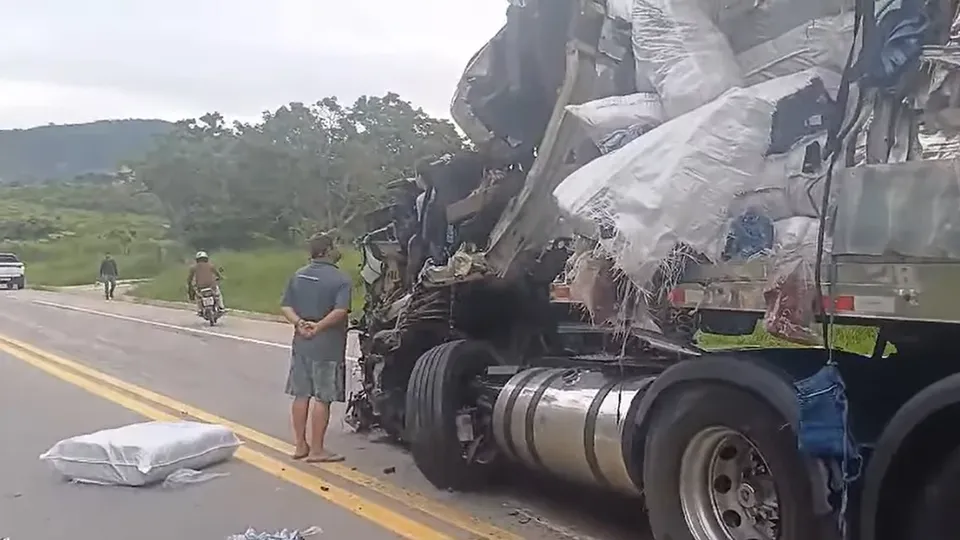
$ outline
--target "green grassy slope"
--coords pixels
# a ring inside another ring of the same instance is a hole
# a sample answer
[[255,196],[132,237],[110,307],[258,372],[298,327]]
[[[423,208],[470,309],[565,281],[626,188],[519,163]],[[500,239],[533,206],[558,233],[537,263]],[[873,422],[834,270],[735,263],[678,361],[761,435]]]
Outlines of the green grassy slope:
[[[221,285],[228,308],[265,313],[279,314],[279,302],[288,279],[295,271],[307,262],[306,252],[300,250],[276,248],[242,252],[225,251],[211,254],[212,262],[223,269],[224,280]],[[186,301],[186,278],[189,261],[168,268],[149,282],[138,285],[130,292],[132,296],[170,301]],[[352,313],[358,313],[362,309],[363,295],[358,276],[359,254],[354,251],[346,251],[339,266],[351,275],[354,281]]]
[[127,213],[109,213],[52,206],[17,196],[16,189],[0,189],[0,251],[14,252],[26,263],[28,284],[63,286],[89,284],[96,279],[100,261],[106,251],[111,252],[117,260],[123,278],[151,277],[182,254],[175,242],[167,241],[167,227],[163,219],[156,216]]

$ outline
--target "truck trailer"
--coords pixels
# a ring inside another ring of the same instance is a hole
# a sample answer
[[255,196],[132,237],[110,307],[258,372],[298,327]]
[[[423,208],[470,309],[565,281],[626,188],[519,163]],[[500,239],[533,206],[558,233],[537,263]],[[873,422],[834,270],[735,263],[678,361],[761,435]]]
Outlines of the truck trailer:
[[[806,184],[792,197],[790,183],[751,194],[808,204],[816,251],[783,280],[769,250],[746,257],[709,257],[681,241],[656,268],[646,289],[612,250],[578,267],[579,280],[605,274],[573,302],[572,262],[617,237],[607,222],[585,231],[557,191],[561,184],[627,155],[687,115],[658,71],[647,90],[639,71],[668,57],[640,58],[638,19],[643,10],[663,18],[660,30],[674,24],[684,0],[527,0],[510,2],[506,26],[470,60],[452,101],[452,116],[474,145],[469,150],[419,163],[415,177],[391,183],[392,204],[367,216],[368,233],[359,240],[367,298],[361,324],[361,389],[349,397],[348,418],[357,430],[380,429],[409,447],[421,473],[440,489],[481,490],[505,461],[642,500],[656,540],[792,540],[850,538],[865,540],[947,540],[960,532],[960,368],[950,352],[960,325],[960,161],[919,143],[923,130],[951,131],[958,90],[957,2],[907,3],[779,1],[713,2],[722,8],[675,25],[685,32],[706,21],[725,32],[737,59],[747,58],[753,44],[736,28],[796,28],[773,16],[802,5],[802,24],[819,16],[813,4],[847,18],[836,80],[821,74],[801,92],[777,99],[768,147],[784,132],[798,132]],[[677,118],[619,133],[631,141],[617,147],[591,138],[572,108],[600,99],[658,93]],[[796,345],[707,350],[698,345],[698,334],[751,335],[759,324]],[[836,350],[831,339],[834,324],[873,328],[877,341],[869,356]],[[710,99],[722,100],[740,90],[728,89]],[[641,312],[655,325],[636,323]],[[798,107],[816,111],[789,116]],[[795,76],[785,71],[765,78]]]

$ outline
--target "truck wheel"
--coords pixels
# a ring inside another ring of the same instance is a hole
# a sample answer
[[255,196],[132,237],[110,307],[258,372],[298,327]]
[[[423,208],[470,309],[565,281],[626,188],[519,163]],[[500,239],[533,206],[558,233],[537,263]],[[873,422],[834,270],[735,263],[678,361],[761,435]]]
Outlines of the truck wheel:
[[960,525],[960,516],[957,511],[960,507],[960,449],[956,449],[945,461],[942,467],[929,477],[920,494],[919,498],[914,504],[910,522],[909,533],[904,540],[944,540],[956,538]]
[[463,408],[470,405],[468,382],[474,377],[483,373],[488,366],[496,364],[496,358],[490,348],[479,342],[460,340],[442,344],[429,350],[418,359],[410,376],[406,397],[405,417],[406,436],[411,443],[411,452],[418,468],[431,483],[440,489],[469,490],[479,488],[489,476],[489,464],[467,459],[465,449],[457,434],[457,416]]
[[646,499],[652,531],[656,540],[814,540],[824,537],[810,525],[816,523],[808,468],[797,447],[797,440],[792,430],[783,428],[789,423],[763,400],[746,391],[720,384],[701,383],[684,387],[666,398],[670,401],[656,408],[647,437],[643,468],[644,491],[651,495]]

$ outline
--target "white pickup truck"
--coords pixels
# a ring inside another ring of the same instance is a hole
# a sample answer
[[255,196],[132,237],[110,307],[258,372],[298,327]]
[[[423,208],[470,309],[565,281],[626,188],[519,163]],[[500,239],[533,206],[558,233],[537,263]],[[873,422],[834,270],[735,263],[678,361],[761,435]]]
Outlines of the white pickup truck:
[[25,267],[21,260],[13,253],[0,253],[0,288],[14,289],[15,290],[22,289],[26,286],[25,275]]

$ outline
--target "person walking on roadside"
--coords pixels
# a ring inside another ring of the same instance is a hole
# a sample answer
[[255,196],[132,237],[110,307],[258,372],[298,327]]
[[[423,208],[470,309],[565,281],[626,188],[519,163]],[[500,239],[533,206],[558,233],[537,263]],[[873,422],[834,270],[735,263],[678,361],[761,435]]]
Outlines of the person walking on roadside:
[[[325,445],[325,437],[330,418],[331,403],[345,401],[345,352],[352,283],[350,277],[334,266],[340,260],[340,253],[330,235],[318,234],[309,239],[310,263],[297,271],[289,280],[281,302],[283,315],[294,327],[291,362],[285,392],[293,397],[292,420],[296,449],[292,457],[313,463],[343,461],[343,457],[328,450]],[[311,436],[308,443],[307,432],[308,420],[311,428]]]
[[105,300],[113,300],[119,274],[117,264],[108,251],[105,255],[100,265],[99,272],[100,280],[103,284],[104,288]]

